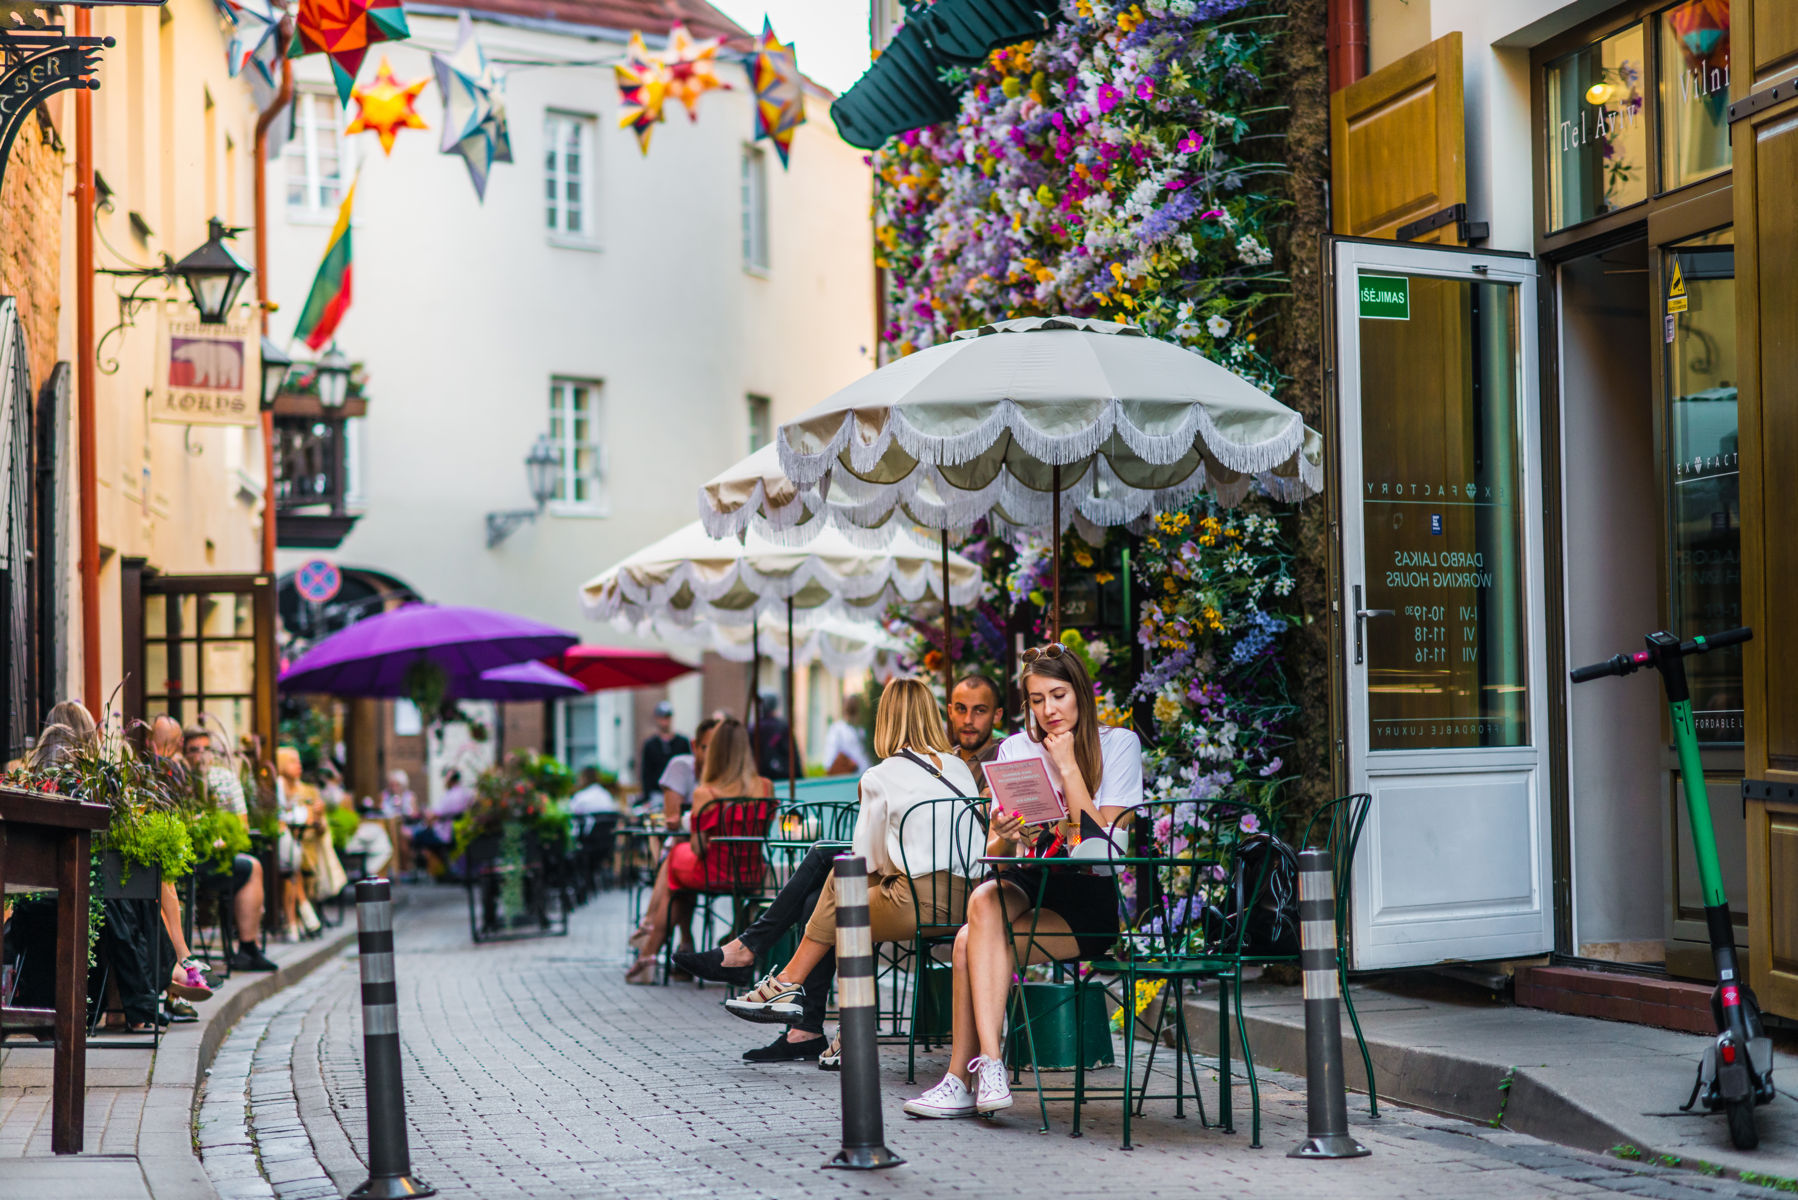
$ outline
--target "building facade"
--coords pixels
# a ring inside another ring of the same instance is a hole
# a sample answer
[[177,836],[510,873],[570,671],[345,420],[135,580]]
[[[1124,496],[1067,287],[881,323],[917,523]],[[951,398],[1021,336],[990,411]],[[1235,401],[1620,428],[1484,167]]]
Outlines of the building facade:
[[[371,135],[348,136],[322,59],[300,60],[291,137],[270,169],[272,278],[277,341],[285,338],[303,302],[344,189],[354,179],[355,300],[336,341],[366,378],[366,416],[348,422],[343,455],[346,510],[355,519],[338,547],[282,542],[283,571],[315,555],[388,574],[430,601],[486,606],[540,618],[606,643],[623,635],[581,617],[580,583],[636,549],[694,519],[698,485],[767,439],[775,425],[868,370],[874,329],[866,164],[832,132],[826,94],[814,90],[784,170],[772,144],[752,140],[752,92],[740,60],[749,36],[698,0],[680,7],[693,36],[728,38],[718,72],[729,88],[704,94],[693,123],[673,101],[646,155],[618,124],[619,98],[612,68],[633,28],[654,44],[667,35],[671,9],[647,4],[560,5],[555,22],[523,17],[498,0],[465,6],[490,63],[501,73],[514,162],[495,165],[481,201],[460,158],[439,152],[443,108],[434,83],[417,102],[429,131],[402,131],[389,157]],[[589,761],[626,773],[648,696],[602,695],[560,706],[553,739],[577,764]],[[431,75],[430,54],[453,48],[462,7],[408,6],[412,40],[380,47],[403,82]],[[681,728],[721,702],[740,711],[746,689],[741,669],[719,665],[672,688]],[[524,460],[543,438],[555,459],[547,502],[536,512]],[[492,543],[489,514],[530,513]]]

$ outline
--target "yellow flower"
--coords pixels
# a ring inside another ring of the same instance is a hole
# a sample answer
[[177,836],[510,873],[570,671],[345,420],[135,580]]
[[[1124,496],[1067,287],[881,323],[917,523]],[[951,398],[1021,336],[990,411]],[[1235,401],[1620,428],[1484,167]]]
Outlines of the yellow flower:
[[1233,526],[1223,529],[1223,536],[1230,539],[1239,539],[1241,535],[1239,531]]
[[1150,549],[1155,550],[1161,549],[1161,544],[1159,540],[1152,535],[1148,535],[1145,540]]
[[1171,595],[1177,592],[1177,585],[1174,579],[1170,577],[1164,577],[1163,583],[1165,591]]
[[1015,99],[1021,94],[1022,88],[1020,81],[1014,76],[1007,75],[1001,82],[1001,91],[1008,98]]
[[1076,549],[1073,554],[1073,558],[1078,565],[1084,568],[1089,568],[1093,566],[1094,560],[1091,554],[1086,549]]
[[1101,571],[1096,573],[1095,578],[1096,582],[1102,586],[1113,581],[1116,577],[1113,573],[1106,571]]
[[1040,185],[1036,192],[1035,197],[1039,203],[1046,206],[1054,205],[1056,198],[1055,194],[1046,183]]
[[1160,695],[1155,699],[1153,707],[1153,715],[1158,722],[1167,724],[1177,721],[1181,715],[1182,710],[1178,701],[1166,695]]

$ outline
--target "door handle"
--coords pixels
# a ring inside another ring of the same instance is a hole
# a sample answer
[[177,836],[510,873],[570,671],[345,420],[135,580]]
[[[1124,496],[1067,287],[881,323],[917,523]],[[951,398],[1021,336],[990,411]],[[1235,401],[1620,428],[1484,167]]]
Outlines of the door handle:
[[1394,615],[1394,609],[1368,609],[1362,607],[1363,595],[1362,585],[1353,585],[1353,615],[1355,622],[1355,638],[1354,663],[1359,666],[1364,660],[1364,647],[1365,625],[1367,618]]

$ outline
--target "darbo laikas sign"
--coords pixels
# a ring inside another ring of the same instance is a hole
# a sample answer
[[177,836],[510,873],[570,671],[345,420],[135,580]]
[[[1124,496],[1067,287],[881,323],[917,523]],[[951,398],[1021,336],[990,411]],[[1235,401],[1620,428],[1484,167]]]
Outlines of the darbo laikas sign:
[[157,363],[150,399],[151,417],[157,421],[195,425],[259,425],[260,359],[259,332],[252,308],[239,308],[224,325],[204,325],[187,305],[160,306]]

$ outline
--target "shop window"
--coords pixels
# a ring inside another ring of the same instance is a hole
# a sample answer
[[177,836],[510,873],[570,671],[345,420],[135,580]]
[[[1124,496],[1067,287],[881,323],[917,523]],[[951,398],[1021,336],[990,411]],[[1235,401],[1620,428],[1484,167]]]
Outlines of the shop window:
[[334,219],[353,168],[353,153],[342,133],[340,110],[334,94],[326,90],[301,89],[294,94],[292,133],[282,153],[287,182],[287,207],[290,215]]
[[551,382],[549,412],[549,440],[560,461],[551,501],[558,512],[604,516],[602,453],[599,439],[600,389],[598,383],[557,378]]
[[1689,0],[1659,14],[1662,190],[1672,190],[1731,168],[1731,154],[1727,113],[1730,79],[1730,19],[1728,6],[1720,6],[1713,0]]
[[1637,24],[1549,63],[1544,73],[1547,105],[1548,228],[1553,231],[1645,201],[1649,194],[1647,128],[1644,93],[1645,43],[1644,26]]
[[[1740,626],[1742,615],[1737,389],[1736,330],[1733,232],[1725,229],[1670,246],[1663,257],[1662,279],[1666,308],[1665,356],[1669,460],[1670,628],[1685,637]],[[1742,650],[1732,647],[1688,660],[1695,723],[1700,741],[1730,743],[1743,741]]]

